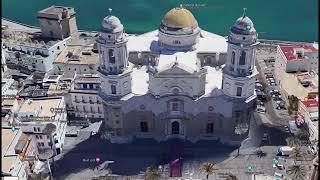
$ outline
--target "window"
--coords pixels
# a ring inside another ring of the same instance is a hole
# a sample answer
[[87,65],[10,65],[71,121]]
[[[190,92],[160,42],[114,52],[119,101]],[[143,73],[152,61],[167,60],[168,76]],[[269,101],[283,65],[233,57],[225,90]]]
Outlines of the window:
[[207,128],[206,132],[209,133],[214,133],[214,123],[210,122],[212,123],[207,123]]
[[242,92],[242,87],[237,87],[236,97],[237,96],[241,96]]
[[114,49],[113,51],[113,49],[109,49],[108,53],[109,57],[109,62],[113,64],[115,63]]
[[173,101],[171,110],[174,111],[179,111],[179,103],[178,102],[174,102]]
[[54,35],[53,31],[50,31],[50,35],[53,36]]
[[37,131],[35,126],[34,128],[34,132],[36,132]]
[[40,132],[40,128],[39,127],[37,128],[38,132]]
[[38,142],[37,145],[39,147],[42,145]]
[[144,122],[140,122],[140,128],[141,132],[148,132],[148,126],[147,122],[143,121]]
[[35,139],[39,139],[39,136],[38,135],[34,136],[37,138]]
[[111,92],[112,94],[116,94],[116,86],[115,85],[111,85]]
[[173,43],[174,44],[180,44],[182,43],[178,40],[174,40]]
[[234,64],[235,62],[235,52],[234,51],[232,52],[232,56],[231,63]]
[[86,71],[86,69],[83,70]]
[[41,144],[42,148],[44,145],[44,143],[42,141]]
[[50,146],[51,148],[52,144],[51,142],[50,142],[48,142],[48,146]]
[[246,52],[244,51],[242,51],[239,62],[239,65],[245,65],[245,60]]
[[57,143],[58,143],[58,140],[56,138],[54,142]]
[[61,47],[57,46],[57,50],[61,49],[59,48]]
[[51,136],[47,135],[47,139],[50,139],[50,137]]
[[90,84],[90,89],[93,89],[93,84]]
[[39,138],[42,139],[43,139],[42,135],[39,135]]
[[43,61],[40,62],[43,64]]

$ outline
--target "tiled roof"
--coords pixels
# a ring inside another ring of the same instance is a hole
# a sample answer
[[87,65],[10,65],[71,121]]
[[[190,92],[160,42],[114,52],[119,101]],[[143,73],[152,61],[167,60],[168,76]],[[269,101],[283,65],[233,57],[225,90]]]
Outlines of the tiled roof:
[[314,46],[310,45],[296,45],[292,46],[293,45],[289,46],[280,46],[281,49],[285,56],[288,61],[295,60],[300,60],[305,58],[303,57],[298,57],[295,53],[294,55],[294,50],[297,49],[303,50],[305,52],[314,52],[318,51]]
[[307,99],[309,100],[305,100],[301,102],[307,107],[318,107],[318,103],[319,104],[317,100],[315,99]]

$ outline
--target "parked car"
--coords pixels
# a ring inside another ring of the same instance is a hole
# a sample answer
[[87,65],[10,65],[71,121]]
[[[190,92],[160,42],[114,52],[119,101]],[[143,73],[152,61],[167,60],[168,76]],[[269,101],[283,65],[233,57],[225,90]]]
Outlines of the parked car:
[[275,82],[271,82],[267,84],[270,86],[276,86],[276,83]]
[[282,101],[283,100],[280,96],[277,96],[272,98],[274,101]]
[[317,152],[314,146],[309,145],[308,147],[310,152],[314,155],[318,154],[317,153]]
[[282,99],[280,95],[278,94],[274,94],[270,97],[274,98],[278,97]]
[[256,111],[259,113],[265,113],[266,112],[265,107],[261,106],[257,106]]
[[269,91],[270,95],[276,94],[280,95],[282,94],[278,91],[280,90],[274,89]]
[[266,78],[273,78],[274,77],[272,73],[270,74],[266,74]]
[[256,102],[257,102],[257,105],[262,106],[264,106],[264,103],[262,101],[258,99]]

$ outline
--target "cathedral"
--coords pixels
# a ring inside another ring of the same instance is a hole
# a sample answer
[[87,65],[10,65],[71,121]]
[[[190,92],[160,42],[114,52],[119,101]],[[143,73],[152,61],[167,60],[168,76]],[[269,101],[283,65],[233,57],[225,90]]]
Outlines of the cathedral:
[[248,123],[252,119],[256,95],[255,90],[255,82],[258,72],[255,66],[255,50],[257,43],[257,33],[251,20],[244,13],[230,29],[228,36],[224,37],[201,29],[192,13],[184,7],[176,7],[167,12],[163,18],[158,29],[141,35],[129,35],[124,32],[124,26],[116,16],[109,15],[103,19],[101,30],[96,41],[99,53],[99,66],[98,70],[101,80],[101,86],[99,90],[99,95],[103,101],[105,127],[111,135],[111,141],[117,143],[128,143],[137,138],[151,138],[160,142],[173,138],[178,138],[194,142],[201,140],[217,140],[225,144],[239,144],[239,135],[235,134],[235,126],[240,123]]

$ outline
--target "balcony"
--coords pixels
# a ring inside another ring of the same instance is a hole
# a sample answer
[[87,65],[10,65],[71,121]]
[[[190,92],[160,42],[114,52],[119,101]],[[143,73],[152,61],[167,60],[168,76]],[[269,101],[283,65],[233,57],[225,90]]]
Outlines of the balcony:
[[87,103],[83,98],[82,103],[86,104]]
[[91,104],[93,104],[95,103],[91,100],[89,100],[90,105]]

